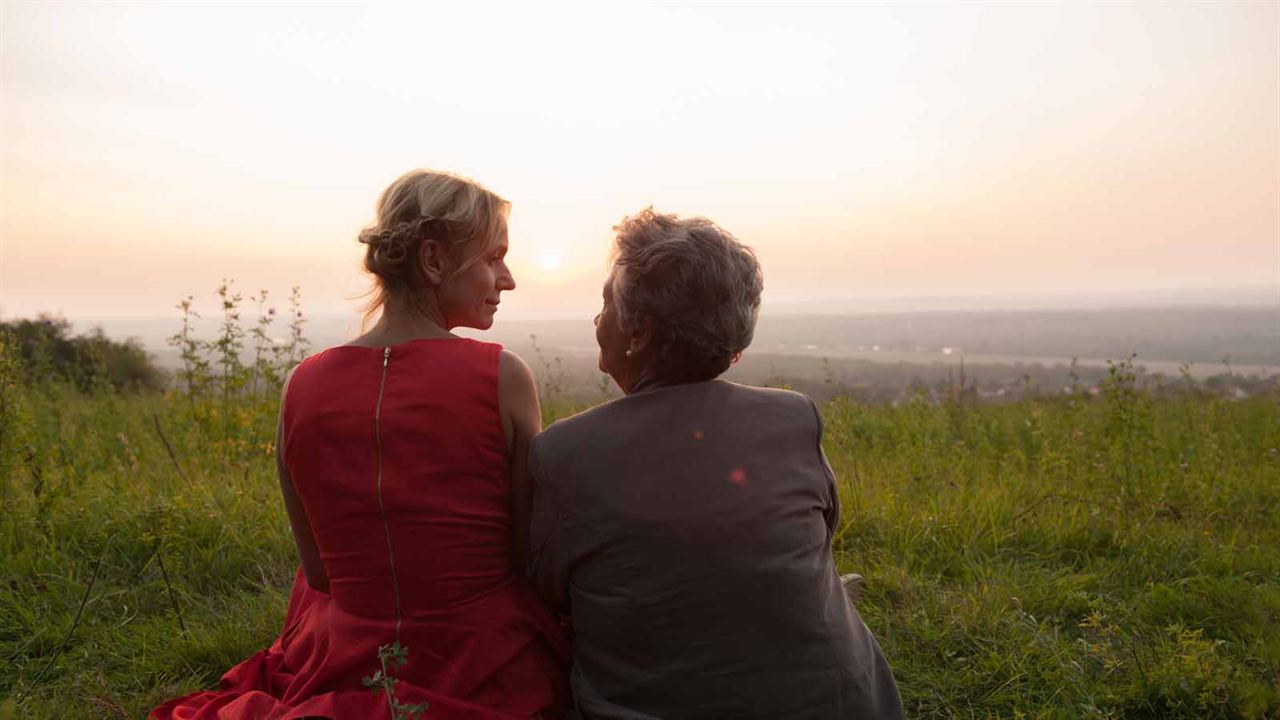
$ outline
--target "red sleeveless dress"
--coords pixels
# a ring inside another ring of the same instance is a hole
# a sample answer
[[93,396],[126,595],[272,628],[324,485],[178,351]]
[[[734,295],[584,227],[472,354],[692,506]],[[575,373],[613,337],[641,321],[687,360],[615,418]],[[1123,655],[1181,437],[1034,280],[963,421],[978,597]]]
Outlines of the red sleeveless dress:
[[225,673],[216,692],[201,692],[168,701],[149,715],[160,720],[338,718],[389,718],[387,701],[361,684],[379,668],[378,647],[398,640],[408,651],[407,664],[395,670],[397,698],[404,703],[429,703],[424,720],[560,718],[567,712],[569,646],[564,630],[527,581],[512,572],[509,466],[497,391],[500,346],[466,339],[423,339],[387,348],[335,347],[308,358],[294,371],[283,405],[283,456],[306,511],[330,582],[329,595],[311,589],[299,570],[295,580],[282,633],[271,646]]

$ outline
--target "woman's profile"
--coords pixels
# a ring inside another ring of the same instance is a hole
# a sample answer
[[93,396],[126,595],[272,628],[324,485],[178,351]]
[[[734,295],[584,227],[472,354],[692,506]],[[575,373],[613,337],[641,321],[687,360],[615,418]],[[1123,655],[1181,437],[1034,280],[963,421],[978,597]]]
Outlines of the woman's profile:
[[379,320],[361,337],[307,358],[293,371],[282,396],[277,451],[280,482],[301,562],[281,634],[270,647],[226,672],[218,689],[171,700],[152,712],[152,718],[389,718],[389,700],[362,682],[381,668],[378,649],[395,645],[407,652],[407,663],[393,668],[395,701],[409,705],[427,703],[427,718],[512,718],[563,717],[567,703],[567,641],[561,626],[517,571],[529,512],[524,462],[530,440],[541,424],[533,378],[522,360],[497,345],[458,337],[448,332],[455,327],[489,328],[503,293],[516,287],[506,263],[508,202],[474,182],[447,173],[419,170],[400,177],[380,195],[376,223],[361,233],[366,267],[376,281],[370,310]]
[[840,509],[835,480],[821,448],[822,419],[812,400],[795,392],[743,386],[717,379],[752,341],[762,290],[762,271],[753,253],[720,227],[702,218],[683,219],[646,210],[618,225],[612,270],[603,287],[603,310],[595,317],[600,366],[626,395],[548,427],[533,443],[529,462],[535,489],[530,551],[532,572],[547,601],[571,613],[575,633],[572,683],[575,720],[870,718],[896,720],[903,712],[893,675],[877,643],[845,595],[831,552]]

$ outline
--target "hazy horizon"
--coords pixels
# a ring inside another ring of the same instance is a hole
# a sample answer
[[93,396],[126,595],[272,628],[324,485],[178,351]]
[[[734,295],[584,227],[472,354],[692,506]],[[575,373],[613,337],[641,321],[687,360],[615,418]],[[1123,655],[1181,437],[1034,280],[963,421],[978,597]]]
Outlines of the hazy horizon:
[[[780,368],[786,368],[789,381],[804,380],[812,391],[830,392],[832,379],[855,382],[865,374],[937,373],[939,368],[985,367],[984,376],[1003,375],[1007,381],[1021,377],[1023,367],[1066,377],[1068,365],[1105,370],[1109,363],[1134,358],[1138,367],[1173,378],[1187,372],[1200,379],[1233,371],[1241,376],[1280,377],[1280,302],[1252,304],[1136,305],[1125,308],[1078,307],[1064,308],[889,310],[856,313],[762,314],[752,343],[732,377],[754,384],[776,382]],[[595,369],[596,346],[593,326],[588,316],[498,320],[489,331],[458,329],[461,335],[503,344],[540,367],[539,376],[568,372],[580,388],[595,388],[602,378]],[[181,361],[170,340],[181,326],[179,313],[166,315],[69,319],[73,334],[100,330],[114,340],[135,339],[162,368],[177,369]],[[360,333],[360,318],[353,314],[317,315],[304,312],[303,332],[312,352],[347,342]],[[191,333],[206,343],[218,335],[223,318],[216,303],[196,304]],[[266,330],[270,342],[284,343],[288,334],[288,313],[278,313]],[[241,328],[253,327],[258,320],[258,308],[243,302],[239,310]],[[245,338],[245,353],[255,354],[258,341]]]
[[[767,317],[798,315],[852,315],[902,313],[1033,311],[1122,310],[1140,308],[1225,307],[1268,307],[1280,310],[1280,287],[1260,286],[1163,289],[1107,293],[1045,294],[1028,293],[997,295],[980,293],[952,296],[930,295],[834,296],[807,298],[773,298],[762,304],[761,315]],[[107,320],[178,318],[176,305],[184,296],[172,298],[167,306],[149,311],[125,313],[68,313],[57,307],[22,313],[12,313],[0,302],[0,320],[13,320],[48,315],[60,317],[81,325]],[[598,311],[598,300],[591,299],[574,308],[565,308],[557,312],[513,312],[503,307],[495,317],[495,323],[510,322],[588,320]],[[360,319],[363,315],[363,298],[350,298],[348,307],[314,313],[309,310],[306,289],[302,288],[303,310],[313,317]],[[213,288],[190,294],[203,315],[216,309]],[[268,305],[281,310],[287,303],[287,292],[270,292]],[[232,287],[246,297],[263,288],[240,287],[233,279]]]
[[355,239],[383,186],[410,167],[439,167],[469,174],[512,200],[511,263],[520,287],[503,300],[503,318],[579,317],[597,304],[613,223],[642,207],[711,217],[757,250],[766,272],[765,312],[848,312],[854,307],[953,308],[1071,304],[1215,302],[1221,292],[1280,298],[1280,5],[1268,3],[781,5],[306,5],[86,4],[3,4],[0,18],[0,315],[13,318],[50,310],[71,318],[160,316],[182,296],[203,296],[228,277],[247,295],[266,287],[279,302],[298,284],[311,314],[354,315],[366,286]]

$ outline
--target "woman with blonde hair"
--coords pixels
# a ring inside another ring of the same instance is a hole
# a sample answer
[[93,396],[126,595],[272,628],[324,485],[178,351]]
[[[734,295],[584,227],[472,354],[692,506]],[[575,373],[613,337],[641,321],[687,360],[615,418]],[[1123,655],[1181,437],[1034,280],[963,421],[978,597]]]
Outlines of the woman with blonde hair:
[[[380,195],[376,224],[359,234],[365,249],[364,267],[376,278],[370,312],[378,321],[358,339],[307,358],[291,373],[282,398],[277,447],[278,475],[301,562],[282,632],[272,646],[226,672],[218,690],[174,699],[153,711],[152,718],[389,718],[392,704],[427,706],[427,718],[562,718],[567,704],[567,640],[562,627],[518,571],[529,508],[524,462],[530,440],[540,429],[540,411],[530,370],[518,357],[496,345],[453,336],[453,327],[490,328],[502,294],[516,286],[506,262],[508,202],[474,182],[446,173],[418,170],[397,179]],[[393,694],[371,691],[362,681],[384,667],[380,653],[394,677]]]

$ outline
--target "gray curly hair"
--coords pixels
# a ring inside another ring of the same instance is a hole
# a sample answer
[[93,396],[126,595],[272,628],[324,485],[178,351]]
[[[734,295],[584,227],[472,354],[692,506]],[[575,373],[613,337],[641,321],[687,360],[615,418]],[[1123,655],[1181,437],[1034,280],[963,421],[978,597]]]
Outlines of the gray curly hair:
[[752,340],[764,284],[760,265],[752,250],[710,220],[700,217],[680,219],[676,215],[656,213],[651,207],[623,219],[613,230],[617,233],[613,252],[612,295],[622,327],[631,330],[646,318],[651,323],[655,353],[654,373],[665,382],[707,381],[723,373]]

